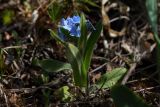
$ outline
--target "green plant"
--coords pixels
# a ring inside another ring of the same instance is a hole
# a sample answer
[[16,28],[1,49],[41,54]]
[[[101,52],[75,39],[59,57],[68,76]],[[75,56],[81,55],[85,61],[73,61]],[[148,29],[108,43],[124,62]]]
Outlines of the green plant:
[[[96,27],[96,30],[92,32],[91,33],[88,37],[87,35],[87,31],[86,20],[83,14],[81,15],[80,28],[81,34],[79,38],[76,39],[78,39],[78,43],[77,46],[74,45],[61,39],[58,35],[51,30],[50,30],[52,37],[56,39],[58,41],[62,43],[66,49],[66,55],[68,60],[71,65],[71,67],[73,71],[73,76],[75,85],[81,87],[86,87],[87,90],[88,86],[88,71],[90,64],[91,58],[95,44],[98,39],[99,35],[100,35],[102,27],[101,23],[99,22]],[[68,33],[68,31],[62,28],[61,28],[64,35],[72,36]]]
[[143,100],[129,89],[125,86],[121,85],[115,85],[111,90],[111,95],[113,99],[116,106],[117,107],[149,107]]
[[[96,89],[96,90],[110,88],[111,90],[112,97],[114,100],[115,104],[119,107],[131,107],[136,103],[140,103],[137,105],[144,107],[148,107],[148,105],[143,102],[140,98],[127,88],[123,86],[116,84],[119,83],[122,78],[127,71],[127,69],[122,67],[113,69],[113,70],[102,75],[98,81],[94,84],[89,84],[89,79],[88,74],[94,47],[100,35],[102,29],[102,25],[101,22],[98,22],[95,28],[88,32],[88,28],[87,21],[84,15],[82,13],[79,21],[79,16],[75,16],[71,18],[69,16],[66,20],[64,19],[61,21],[61,25],[58,30],[58,34],[57,32],[50,29],[49,30],[51,35],[56,41],[60,43],[65,47],[66,51],[66,56],[68,60],[68,62],[62,62],[52,59],[36,60],[34,64],[38,66],[39,66],[46,71],[51,72],[57,72],[65,70],[69,70],[72,71],[74,83],[74,85],[80,87],[82,92],[84,88],[85,90],[86,95],[90,95],[89,94],[90,85],[97,88]],[[58,89],[58,95],[61,99],[63,101],[71,101],[73,100],[73,96],[69,91],[69,86],[65,86]],[[124,100],[123,98],[120,103],[118,100],[124,96],[120,94],[125,94]],[[131,97],[131,100],[130,100],[126,98]],[[53,12],[49,12],[50,15]],[[83,2],[81,1],[76,1],[79,2]]]
[[64,102],[68,102],[73,100],[73,96],[69,91],[69,87],[68,86],[64,86],[58,89],[54,92],[54,95],[60,99]]
[[158,10],[157,6],[158,4],[157,0],[146,0],[146,6],[148,14],[151,27],[154,34],[154,37],[157,43],[157,70],[159,74],[159,81],[160,79],[160,39],[158,35],[158,19],[157,21],[158,15]]
[[8,24],[12,23],[12,22],[14,15],[14,11],[13,10],[5,9],[2,14],[2,18],[3,22],[4,25],[8,25]]
[[122,67],[120,68],[116,68],[111,71],[106,73],[102,75],[100,79],[97,81],[96,86],[97,87],[100,89],[101,88],[110,88],[116,84],[117,82],[118,84],[118,82],[124,75],[127,71],[127,69]]
[[[95,28],[92,27],[91,22],[90,24],[88,20],[86,20],[84,14],[81,14],[81,17],[77,16],[75,16],[72,18],[62,19],[61,24],[62,25],[58,30],[58,36],[53,30],[49,30],[53,38],[59,42],[65,47],[66,51],[66,55],[69,63],[66,63],[51,59],[40,60],[36,60],[35,59],[34,64],[39,66],[46,71],[51,72],[57,72],[68,69],[72,71],[73,71],[73,78],[75,86],[79,86],[83,91],[84,88],[87,95],[89,94],[89,85],[90,87],[89,81],[88,74],[94,47],[99,37],[101,32],[102,26],[101,22],[98,22]],[[123,76],[127,71],[127,69],[123,68],[115,68],[117,69],[113,69],[113,71],[109,72],[107,72],[101,76],[100,80],[95,84],[93,86],[97,87],[98,89],[105,88],[110,88],[116,84]],[[90,31],[87,31],[89,27],[94,28]],[[72,42],[73,43],[69,42],[70,38],[74,38]]]
[[50,90],[45,89],[41,91],[43,92],[42,93],[44,101],[44,107],[48,107],[49,105],[50,98],[51,92]]

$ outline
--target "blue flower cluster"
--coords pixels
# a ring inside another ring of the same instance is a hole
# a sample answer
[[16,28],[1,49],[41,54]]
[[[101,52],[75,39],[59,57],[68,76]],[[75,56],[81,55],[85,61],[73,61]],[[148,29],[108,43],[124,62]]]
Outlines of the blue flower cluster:
[[[69,16],[66,20],[65,20],[63,17],[60,23],[60,27],[64,28],[64,29],[68,30],[71,36],[80,37],[80,17],[78,16],[74,16],[70,18]],[[87,20],[86,24],[87,22],[87,28],[90,29],[94,29],[95,31],[95,29],[89,20]],[[58,31],[60,38],[64,40],[65,38],[64,34],[63,34],[60,29],[59,27]]]

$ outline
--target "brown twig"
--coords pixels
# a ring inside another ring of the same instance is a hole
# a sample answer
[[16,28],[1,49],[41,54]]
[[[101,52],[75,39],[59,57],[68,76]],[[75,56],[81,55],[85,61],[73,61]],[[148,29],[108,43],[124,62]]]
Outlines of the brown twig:
[[124,77],[121,83],[122,85],[126,84],[127,80],[128,80],[132,73],[135,69],[137,64],[136,63],[132,63],[134,64],[131,64],[130,68],[127,73]]
[[8,103],[9,105],[8,100],[8,99],[4,91],[3,90],[3,86],[4,85],[0,84],[0,95],[3,95],[4,99],[5,99],[6,107],[9,107]]
[[136,92],[140,92],[148,90],[152,90],[156,88],[160,88],[160,85],[157,86],[151,87],[150,87],[137,90],[133,91]]
[[58,87],[62,85],[64,80],[62,79],[63,78],[59,79],[55,81],[50,82],[35,88],[26,88],[12,89],[5,89],[8,91],[12,93],[20,93],[18,92],[22,93],[20,92],[29,93],[33,93],[40,89],[52,89],[49,87],[57,87],[58,85]]

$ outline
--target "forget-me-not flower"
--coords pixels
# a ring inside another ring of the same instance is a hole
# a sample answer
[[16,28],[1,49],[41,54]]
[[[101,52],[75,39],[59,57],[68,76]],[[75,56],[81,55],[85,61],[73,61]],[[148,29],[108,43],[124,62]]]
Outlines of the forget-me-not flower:
[[[71,36],[80,37],[80,16],[72,16],[74,17],[69,17],[66,19],[62,18],[60,23],[60,27],[64,28],[64,29],[68,30]],[[88,30],[92,29],[96,30],[95,29],[89,20],[86,21],[88,22],[86,22]],[[60,28],[59,27],[58,31],[60,38],[64,40],[66,38],[64,34],[62,33]]]

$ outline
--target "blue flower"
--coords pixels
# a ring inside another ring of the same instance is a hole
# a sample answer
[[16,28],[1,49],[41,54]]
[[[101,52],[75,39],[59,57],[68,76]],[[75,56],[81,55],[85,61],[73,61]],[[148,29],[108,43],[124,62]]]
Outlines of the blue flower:
[[[65,40],[66,39],[65,35],[61,32],[61,28],[60,30],[61,27],[69,31],[69,32],[71,36],[80,37],[80,17],[78,16],[74,16],[70,18],[69,16],[67,19],[62,18],[60,23],[60,29],[59,27],[58,32],[61,39]],[[87,22],[87,28],[88,30],[92,29],[95,30],[95,29],[89,20],[87,20],[86,24]]]
[[73,23],[74,23],[77,24],[75,23],[79,24],[80,22],[80,17],[78,16],[73,16],[72,20],[73,18]]

